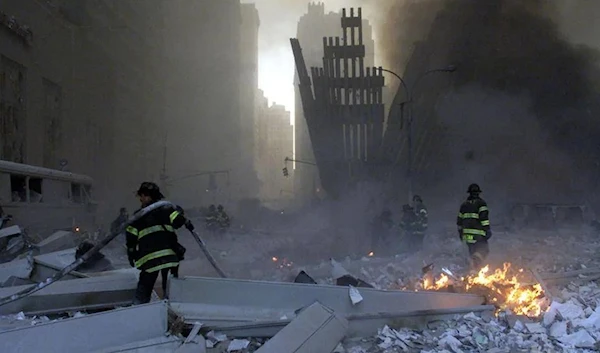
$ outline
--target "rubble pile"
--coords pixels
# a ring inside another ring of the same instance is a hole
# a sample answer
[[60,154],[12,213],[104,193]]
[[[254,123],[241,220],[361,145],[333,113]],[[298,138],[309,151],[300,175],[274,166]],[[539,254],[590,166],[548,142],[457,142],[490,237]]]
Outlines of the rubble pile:
[[450,320],[430,322],[424,330],[414,330],[405,328],[393,329],[388,326],[381,328],[375,337],[346,340],[339,352],[348,353],[435,352],[441,353],[480,352],[498,353],[507,352],[597,352],[600,348],[600,288],[594,281],[582,286],[570,285],[562,290],[544,314],[535,320],[521,315],[514,315],[508,311],[503,311],[496,315],[484,315],[478,316],[472,313],[456,316]]

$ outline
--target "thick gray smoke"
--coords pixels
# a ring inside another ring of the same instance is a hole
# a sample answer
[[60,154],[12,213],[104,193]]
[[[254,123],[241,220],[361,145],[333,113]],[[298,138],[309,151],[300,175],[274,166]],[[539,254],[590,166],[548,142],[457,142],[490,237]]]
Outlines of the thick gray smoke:
[[[432,155],[445,149],[455,151],[445,155],[451,161],[438,166],[450,169],[457,164],[463,167],[430,177],[429,181],[454,187],[455,179],[481,178],[491,183],[497,181],[505,192],[527,193],[527,187],[538,190],[532,194],[550,196],[557,188],[580,192],[593,183],[599,173],[597,158],[600,148],[599,99],[595,96],[599,77],[597,52],[587,47],[572,44],[561,30],[559,21],[578,21],[569,17],[569,7],[587,6],[592,12],[599,6],[591,2],[577,2],[502,0],[404,0],[393,1],[386,20],[378,31],[387,65],[408,77],[414,77],[416,71],[420,72],[449,63],[458,64],[459,70],[452,74],[453,89],[438,93],[446,96],[437,107],[439,117],[432,127],[454,135],[444,136],[446,143],[424,142],[420,145],[423,156]],[[431,95],[435,94],[435,87],[424,85]],[[415,52],[419,64],[409,61]],[[477,110],[483,114],[468,114],[469,109]],[[430,103],[437,97],[425,97],[426,102]]]

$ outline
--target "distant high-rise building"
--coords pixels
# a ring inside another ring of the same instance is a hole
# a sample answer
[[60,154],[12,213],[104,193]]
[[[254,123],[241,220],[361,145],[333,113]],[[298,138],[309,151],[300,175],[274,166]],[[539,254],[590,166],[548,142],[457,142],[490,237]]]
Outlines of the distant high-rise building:
[[258,34],[260,23],[258,11],[254,4],[241,4],[241,10],[242,20],[240,28],[241,32],[241,77],[240,94],[240,106],[241,110],[240,121],[240,164],[244,171],[246,178],[243,182],[241,189],[244,197],[256,197],[259,191],[259,184],[256,167],[254,163],[254,152],[256,143],[254,130],[257,122],[257,111],[256,106],[258,90]]
[[278,208],[287,206],[286,201],[292,198],[293,194],[293,173],[291,173],[291,162],[286,166],[290,172],[288,176],[284,175],[282,170],[285,165],[284,161],[286,157],[291,157],[293,153],[293,127],[290,122],[290,112],[286,110],[284,106],[275,104],[269,106],[267,99],[263,96],[258,102],[258,122],[256,132],[257,141],[256,160],[257,169],[261,183],[260,193],[260,197],[264,204],[272,208]]
[[[298,23],[297,36],[300,43],[308,71],[312,67],[323,67],[323,37],[333,37],[342,35],[341,19],[342,15],[340,12],[325,12],[325,3],[308,3],[308,12],[301,17]],[[315,160],[298,87],[299,81],[297,72],[294,79],[295,95],[295,117],[294,121],[295,145],[295,159],[314,162]],[[295,177],[294,184],[296,198],[301,203],[309,202],[316,194],[320,186],[318,168],[310,166],[297,164],[294,173]],[[372,28],[367,20],[363,20],[363,39],[366,52],[364,62],[366,67],[374,67],[374,42],[372,32]]]

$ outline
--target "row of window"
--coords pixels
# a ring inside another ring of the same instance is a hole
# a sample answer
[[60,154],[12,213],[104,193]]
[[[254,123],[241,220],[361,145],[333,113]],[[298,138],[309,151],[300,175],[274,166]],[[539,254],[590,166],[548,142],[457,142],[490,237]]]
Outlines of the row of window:
[[65,181],[25,176],[24,175],[0,173],[0,201],[16,203],[36,203],[59,204],[71,203],[74,204],[87,204],[91,199],[91,186]]

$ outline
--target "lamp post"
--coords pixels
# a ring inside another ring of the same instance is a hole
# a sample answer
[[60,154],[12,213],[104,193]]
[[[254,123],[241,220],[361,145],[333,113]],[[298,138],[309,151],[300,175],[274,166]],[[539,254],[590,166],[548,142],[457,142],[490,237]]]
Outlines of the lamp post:
[[[451,73],[456,71],[457,67],[453,65],[446,66],[448,67],[429,70],[419,75],[412,85],[409,89],[404,80],[397,74],[391,70],[383,69],[381,70],[391,74],[399,79],[406,93],[406,102],[409,103],[408,112],[407,142],[408,148],[407,177],[408,183],[408,194],[409,204],[412,200],[413,194],[413,104],[414,92],[418,83],[425,77],[430,74],[438,72],[444,72]],[[404,119],[402,115],[400,119]]]

